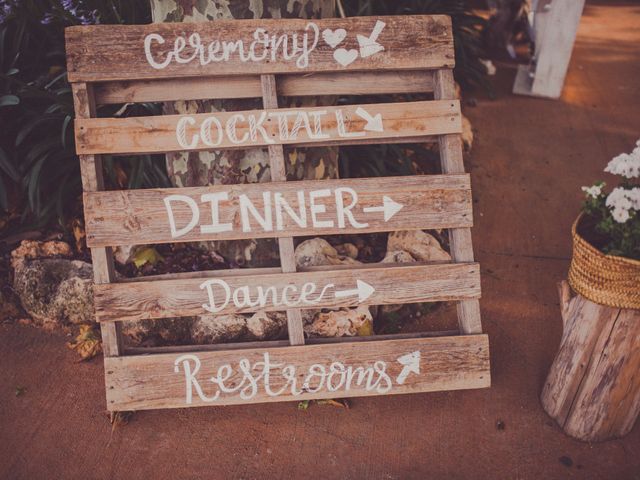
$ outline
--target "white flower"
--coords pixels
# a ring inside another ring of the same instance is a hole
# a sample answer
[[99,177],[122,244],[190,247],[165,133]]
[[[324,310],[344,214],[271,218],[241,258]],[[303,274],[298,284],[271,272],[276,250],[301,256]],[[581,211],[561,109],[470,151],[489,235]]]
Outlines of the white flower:
[[610,173],[617,175],[620,175],[626,178],[636,178],[640,177],[640,140],[635,144],[637,145],[631,153],[624,153],[617,156],[610,161],[604,171]]
[[591,197],[596,198],[602,193],[602,186],[600,185],[594,185],[590,187],[582,186],[582,191],[586,193],[587,195]]
[[630,217],[629,210],[616,208],[612,210],[612,215],[615,221],[619,223],[625,223]]
[[606,206],[614,209],[618,209],[627,210],[633,207],[633,204],[630,198],[629,191],[621,187],[615,187],[612,191],[607,197],[606,202]]
[[632,204],[632,208],[638,211],[640,211],[640,187],[633,187],[631,190],[627,190],[627,197],[631,202]]

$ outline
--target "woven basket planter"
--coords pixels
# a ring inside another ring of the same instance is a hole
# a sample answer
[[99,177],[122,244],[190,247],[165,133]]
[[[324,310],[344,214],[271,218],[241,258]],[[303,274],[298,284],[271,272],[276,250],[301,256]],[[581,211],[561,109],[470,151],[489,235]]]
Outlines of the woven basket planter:
[[640,309],[640,261],[618,256],[604,254],[588,242],[578,233],[577,228],[582,216],[578,216],[572,227],[573,253],[568,278],[570,284],[574,291],[596,303],[618,308]]

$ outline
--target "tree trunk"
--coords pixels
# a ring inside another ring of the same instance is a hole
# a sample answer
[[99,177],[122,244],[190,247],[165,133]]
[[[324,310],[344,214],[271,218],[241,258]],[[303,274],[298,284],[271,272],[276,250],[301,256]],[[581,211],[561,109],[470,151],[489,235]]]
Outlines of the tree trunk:
[[584,441],[600,441],[625,435],[632,429],[640,411],[640,310],[620,309],[596,304],[579,295],[571,299],[568,283],[563,281],[560,285],[560,300],[563,323],[563,334],[559,351],[550,369],[541,397],[542,404],[546,412],[553,417],[568,435]]
[[[151,0],[153,22],[193,22],[223,19],[299,18],[334,17],[336,0]],[[267,149],[238,150],[172,153],[167,155],[167,169],[172,185],[179,187],[263,182],[271,180]],[[285,148],[285,160],[287,164],[288,179],[315,179],[338,178],[337,147],[321,147],[310,149]],[[277,246],[273,240],[242,240],[236,241],[216,242],[213,248],[234,265],[262,266],[274,263],[277,257]],[[262,101],[253,99],[237,99],[220,101],[184,101],[165,104],[165,114],[188,114],[238,110],[262,109]],[[306,97],[298,99],[290,98],[280,104],[284,107],[314,106],[334,103],[335,99]]]

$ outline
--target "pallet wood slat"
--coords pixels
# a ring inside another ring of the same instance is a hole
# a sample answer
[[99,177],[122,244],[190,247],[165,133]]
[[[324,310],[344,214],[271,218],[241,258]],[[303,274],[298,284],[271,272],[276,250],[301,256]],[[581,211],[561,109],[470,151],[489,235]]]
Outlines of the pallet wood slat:
[[[94,88],[97,105],[112,104],[186,100],[260,98],[261,94],[260,76],[198,77],[178,79],[132,80],[96,83]],[[276,76],[278,96],[296,97],[330,95],[363,95],[413,93],[433,93],[433,74],[429,71],[389,71],[387,72],[337,72],[300,75],[290,74]]]
[[[379,305],[480,298],[479,266],[474,263],[457,263],[422,266],[407,265],[384,268],[366,268],[350,270],[322,271],[257,275],[248,277],[227,277],[193,278],[158,281],[96,285],[94,291],[97,321],[137,320],[199,315],[208,312],[202,305],[212,306],[211,295],[215,300],[214,313],[243,313],[261,310],[272,311],[284,310],[291,307],[312,308],[357,306],[358,304]],[[209,285],[213,293],[209,295]]]
[[[228,240],[245,238],[249,227],[253,238],[362,233],[415,229],[436,229],[472,226],[472,205],[469,175],[463,174],[288,182],[273,182],[265,184],[233,185],[202,187],[112,191],[85,193],[84,198],[87,243],[90,247],[187,241]],[[271,216],[266,228],[248,213],[248,205],[252,205],[264,216],[267,211]],[[311,215],[311,192],[322,193],[324,197],[314,197],[313,205],[322,205],[324,212]],[[356,201],[353,208],[336,209],[335,196],[343,197],[343,208]],[[214,211],[218,218],[215,224],[225,226],[212,231],[212,218]],[[178,191],[182,199],[173,197]],[[265,210],[265,194],[268,206]]]
[[[174,354],[145,355],[111,358],[105,364],[108,408],[112,410],[129,410],[257,403],[388,394],[401,394],[431,391],[490,387],[488,339],[486,335],[468,336],[445,337],[320,345],[309,345],[224,352],[220,351]],[[245,363],[251,374],[244,374],[239,362]]]
[[[286,309],[287,321],[287,328],[289,340],[291,345],[303,345],[305,342],[302,315],[300,309]],[[284,156],[284,151],[282,145],[269,145],[268,149],[270,165],[271,180],[284,182],[287,178]],[[296,271],[296,265],[294,255],[294,251],[293,238],[289,236],[278,238],[279,256],[283,273],[291,273]],[[272,75],[261,75],[261,87],[263,102],[264,109],[278,109],[278,104],[275,77]]]
[[[214,22],[154,24],[144,25],[75,26],[66,29],[68,79],[72,82],[164,78],[178,78],[214,75],[241,75],[376,70],[401,70],[432,69],[455,66],[451,20],[447,15],[428,16],[356,17],[343,19],[303,20],[289,19],[285,22],[278,20],[218,20]],[[358,41],[357,35],[372,38],[384,49],[366,51],[367,46]],[[341,29],[345,32],[337,50],[332,46],[339,38],[328,38],[324,31]],[[289,60],[282,56],[283,41],[274,46],[268,39],[279,39],[287,38]],[[256,29],[263,29],[259,40],[266,40],[268,46],[254,42]],[[296,52],[292,45],[293,35],[297,36],[299,48]],[[358,48],[365,48],[365,56],[358,55]],[[381,30],[377,25],[379,21],[384,24]],[[246,60],[242,62],[240,48]],[[179,63],[173,51],[178,51]],[[212,56],[208,53],[217,47]],[[307,44],[304,50],[305,34]]]
[[[82,184],[84,192],[94,192],[104,188],[103,174],[101,157],[92,155],[80,155],[80,163]],[[113,253],[110,247],[91,249],[91,253],[95,284],[109,283],[115,279],[115,271],[113,261]],[[72,84],[72,92],[74,100],[74,106],[76,119],[90,118],[96,115],[96,106],[92,86],[85,83]],[[105,358],[120,355],[123,350],[123,343],[121,331],[121,322],[108,322],[101,325],[102,342]]]
[[[451,134],[439,136],[439,143],[442,171],[446,174],[459,174],[465,172],[462,153],[462,141],[460,135]],[[453,228],[449,229],[450,251],[453,260],[459,262],[473,262],[474,259],[470,228]],[[481,320],[479,303],[477,299],[458,301],[457,308],[458,319],[461,331],[467,334],[478,334],[482,332]],[[456,98],[455,84],[452,71],[443,69],[434,73],[434,99],[448,100]]]
[[397,138],[426,136],[462,132],[459,100],[439,101],[281,109],[267,109],[263,111],[219,112],[208,114],[151,116],[144,117],[80,119],[75,123],[76,149],[81,154],[139,154],[186,151],[216,150],[234,148],[264,147],[270,144],[325,145],[327,140],[341,141],[381,139],[390,140]]

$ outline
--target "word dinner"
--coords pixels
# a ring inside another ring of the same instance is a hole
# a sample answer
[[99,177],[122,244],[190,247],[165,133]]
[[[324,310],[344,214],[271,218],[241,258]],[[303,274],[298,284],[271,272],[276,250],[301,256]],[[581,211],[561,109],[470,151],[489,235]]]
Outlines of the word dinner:
[[[256,205],[247,194],[239,194],[233,203],[239,212],[240,225],[243,232],[251,232],[255,226],[266,232],[285,230],[290,225],[295,224],[301,228],[311,227],[315,229],[339,228],[344,229],[348,224],[351,228],[364,229],[370,225],[366,222],[358,221],[354,212],[358,202],[358,194],[354,189],[347,187],[339,187],[334,189],[300,190],[295,193],[295,201],[288,201],[282,193],[265,191],[260,199],[261,207]],[[199,225],[200,231],[207,234],[234,231],[234,223],[221,221],[221,208],[232,208],[228,190],[200,195],[200,202],[208,205],[211,211],[211,217],[201,224],[201,207],[192,197],[179,194],[169,195],[163,199],[166,209],[172,238],[184,236]],[[363,208],[362,213],[381,212],[386,222],[404,206],[383,195],[380,206]],[[182,218],[182,224],[178,224],[177,218]],[[179,208],[182,215],[175,213]],[[185,216],[190,218],[185,223]],[[185,210],[189,212],[184,215]]]

